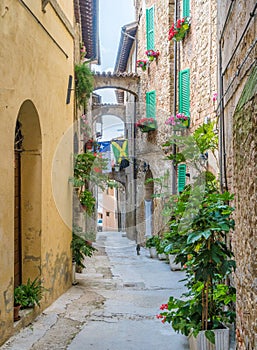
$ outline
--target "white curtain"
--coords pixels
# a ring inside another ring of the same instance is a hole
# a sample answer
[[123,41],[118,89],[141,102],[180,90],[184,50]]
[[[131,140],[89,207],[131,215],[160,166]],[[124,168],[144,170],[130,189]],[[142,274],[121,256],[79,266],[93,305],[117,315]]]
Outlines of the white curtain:
[[145,200],[145,236],[147,237],[152,236],[152,200]]

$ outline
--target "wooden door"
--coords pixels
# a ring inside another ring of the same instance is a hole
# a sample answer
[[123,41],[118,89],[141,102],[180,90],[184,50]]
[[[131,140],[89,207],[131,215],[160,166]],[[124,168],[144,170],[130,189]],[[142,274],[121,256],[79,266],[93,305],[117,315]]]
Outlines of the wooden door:
[[15,182],[14,187],[15,185],[14,212],[14,287],[15,287],[21,284],[21,162],[20,155],[21,155],[19,151],[15,151]]

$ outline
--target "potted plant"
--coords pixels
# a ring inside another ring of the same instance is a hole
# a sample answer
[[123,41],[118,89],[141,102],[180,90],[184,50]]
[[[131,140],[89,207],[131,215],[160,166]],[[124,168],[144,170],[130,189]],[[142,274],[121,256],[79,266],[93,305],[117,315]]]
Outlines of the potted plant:
[[147,50],[145,53],[147,56],[150,62],[153,61],[155,60],[153,59],[157,59],[160,54],[161,53],[157,50],[158,51],[151,50]]
[[168,38],[169,40],[180,41],[184,38],[190,27],[190,21],[189,17],[185,17],[181,19],[178,19],[176,23],[172,25],[172,26],[169,31]]
[[181,113],[177,113],[175,116],[171,115],[165,122],[166,125],[170,125],[173,126],[174,130],[180,130],[184,128],[189,128],[190,122],[190,117],[185,115],[186,114]]
[[[186,272],[188,280],[186,284],[188,292],[183,295],[184,299],[178,299],[171,296],[167,304],[158,317],[164,322],[172,323],[173,329],[189,337],[191,349],[203,350],[210,349],[215,349],[211,344],[215,344],[215,338],[218,345],[223,344],[215,350],[228,350],[228,340],[225,340],[224,332],[228,336],[228,331],[224,325],[226,323],[233,323],[235,316],[232,305],[235,300],[235,289],[229,286],[224,283],[228,276],[235,268],[235,262],[233,259],[233,255],[226,243],[226,236],[234,226],[234,222],[230,217],[233,209],[228,203],[233,197],[227,192],[222,194],[218,192],[217,185],[214,181],[207,183],[203,200],[198,211],[192,216],[190,225],[186,225],[182,226],[182,235],[186,237],[182,246],[183,254],[176,257],[182,264],[186,263]],[[203,347],[196,347],[199,343],[204,343]],[[203,335],[205,336],[201,342],[199,339]]]
[[84,190],[80,192],[79,197],[80,202],[82,206],[90,216],[91,215],[94,213],[95,205],[96,200],[91,191],[84,189]]
[[157,123],[155,118],[148,118],[144,117],[146,118],[142,118],[136,123],[136,127],[138,127],[139,128],[141,132],[145,133],[156,130],[157,128]]
[[157,258],[157,254],[156,245],[159,240],[159,237],[155,235],[153,236],[151,236],[147,238],[146,243],[146,248],[149,248],[150,256],[152,258]]
[[[36,277],[32,282],[29,277],[26,284],[22,284],[18,286],[14,289],[14,307],[18,309],[23,308],[30,308],[35,306],[36,305],[40,306],[40,301],[42,298],[43,291],[45,290],[40,279]],[[17,315],[16,310],[14,312],[14,320],[18,320],[20,317]]]
[[[97,250],[97,249],[92,246],[92,242],[90,240],[86,239],[85,235],[83,232],[81,227],[74,225],[73,227],[72,236],[71,247],[72,251],[73,261],[76,265],[75,268],[76,272],[82,272],[82,269],[85,268],[84,261],[85,256],[91,257],[93,254],[93,252]],[[75,277],[73,275],[73,281],[75,281]]]
[[76,99],[79,107],[81,107],[86,108],[87,104],[87,100],[89,99],[91,94],[93,90],[93,76],[91,71],[88,65],[89,64],[85,62],[75,65],[75,85]]
[[146,71],[147,65],[148,65],[148,61],[143,59],[138,60],[136,62],[136,66],[140,68],[144,71]]

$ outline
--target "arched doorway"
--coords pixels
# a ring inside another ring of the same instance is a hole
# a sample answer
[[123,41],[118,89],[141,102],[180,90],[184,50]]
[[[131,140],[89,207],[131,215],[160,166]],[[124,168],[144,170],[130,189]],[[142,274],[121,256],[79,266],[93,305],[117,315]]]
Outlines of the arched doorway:
[[38,114],[34,105],[31,101],[26,100],[20,108],[16,122],[15,131],[15,140],[14,144],[15,160],[15,206],[14,219],[15,223],[14,242],[14,287],[22,283],[26,282],[29,277],[33,279],[41,274],[41,215],[42,157],[41,150],[42,146],[41,135],[41,131]]

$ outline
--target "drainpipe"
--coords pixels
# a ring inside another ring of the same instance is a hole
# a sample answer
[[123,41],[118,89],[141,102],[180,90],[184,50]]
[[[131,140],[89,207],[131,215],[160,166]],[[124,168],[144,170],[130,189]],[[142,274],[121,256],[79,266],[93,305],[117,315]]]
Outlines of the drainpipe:
[[[175,117],[177,110],[177,68],[178,54],[177,43],[175,40],[174,45],[174,87],[173,106],[173,113]],[[177,179],[176,174],[176,167],[175,162],[173,159],[172,168],[172,194],[176,194],[177,192],[176,179]],[[174,24],[177,20],[179,11],[179,1],[175,0],[174,11]],[[176,156],[176,146],[174,143],[172,146],[172,154]],[[174,136],[176,133],[174,130],[173,132]]]

